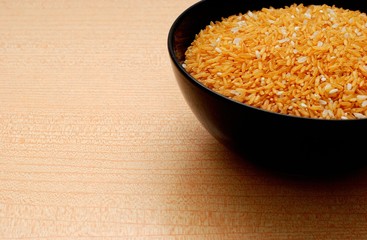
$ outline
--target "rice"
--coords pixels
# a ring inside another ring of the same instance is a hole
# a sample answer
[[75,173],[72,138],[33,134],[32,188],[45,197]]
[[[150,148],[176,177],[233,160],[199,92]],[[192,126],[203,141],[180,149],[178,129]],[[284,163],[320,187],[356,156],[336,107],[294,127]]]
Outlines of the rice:
[[356,119],[367,118],[367,17],[365,13],[326,5],[313,5],[293,4],[293,5],[277,9],[271,7],[255,11],[233,15],[216,22],[212,22],[197,34],[194,40],[185,53],[185,60],[183,65],[187,72],[210,89],[236,101],[269,111],[303,117],[329,119]]

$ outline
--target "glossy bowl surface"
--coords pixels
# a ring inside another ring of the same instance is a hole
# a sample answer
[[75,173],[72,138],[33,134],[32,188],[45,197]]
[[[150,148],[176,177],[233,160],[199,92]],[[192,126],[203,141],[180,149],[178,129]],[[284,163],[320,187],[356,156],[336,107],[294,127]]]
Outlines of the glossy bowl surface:
[[181,65],[184,60],[184,53],[194,39],[195,35],[211,21],[220,20],[225,17],[242,12],[258,10],[264,7],[281,7],[288,6],[294,3],[313,4],[323,4],[367,12],[367,6],[365,2],[352,0],[346,1],[317,0],[299,1],[273,1],[269,0],[257,1],[229,0],[225,1],[205,0],[197,3],[182,12],[173,23],[168,34],[168,50],[176,80],[187,103],[197,118],[209,133],[219,141],[244,159],[272,168],[297,174],[326,174],[363,166],[367,160],[367,156],[365,152],[365,137],[367,133],[367,119],[351,120],[327,120],[295,117],[262,110],[231,100],[209,89],[190,76]]

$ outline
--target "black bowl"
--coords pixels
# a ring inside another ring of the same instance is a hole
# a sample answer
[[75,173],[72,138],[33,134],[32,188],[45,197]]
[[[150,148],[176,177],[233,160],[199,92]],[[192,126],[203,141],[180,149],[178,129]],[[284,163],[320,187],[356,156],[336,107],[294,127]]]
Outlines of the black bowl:
[[361,167],[365,164],[367,157],[364,152],[364,137],[367,132],[367,119],[345,120],[329,120],[297,117],[270,112],[249,106],[232,100],[209,89],[189,75],[182,66],[185,52],[197,33],[212,21],[235,14],[258,10],[264,7],[281,7],[288,6],[294,3],[313,4],[326,4],[349,9],[367,12],[367,4],[361,1],[351,0],[345,1],[329,0],[319,1],[315,0],[299,1],[276,1],[266,0],[254,1],[232,0],[223,1],[205,0],[197,3],[181,13],[171,26],[168,36],[168,50],[176,80],[186,101],[197,118],[212,136],[247,161],[251,161],[278,170],[296,174],[316,174],[327,175]]

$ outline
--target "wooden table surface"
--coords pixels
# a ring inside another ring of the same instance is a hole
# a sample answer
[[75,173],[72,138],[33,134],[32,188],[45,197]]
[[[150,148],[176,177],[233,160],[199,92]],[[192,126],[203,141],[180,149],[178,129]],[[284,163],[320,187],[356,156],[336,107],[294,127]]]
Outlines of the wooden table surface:
[[367,170],[362,170],[351,175],[330,180],[296,179],[269,172],[235,156],[212,138],[198,122],[186,104],[173,76],[166,45],[168,31],[176,16],[197,1],[145,0],[5,0],[0,2],[0,239],[249,239],[254,240],[281,239],[367,239]]

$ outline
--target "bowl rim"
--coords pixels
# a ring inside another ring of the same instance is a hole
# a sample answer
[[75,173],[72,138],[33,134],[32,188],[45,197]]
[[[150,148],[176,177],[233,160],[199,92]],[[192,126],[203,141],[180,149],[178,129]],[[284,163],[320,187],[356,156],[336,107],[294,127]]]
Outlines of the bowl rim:
[[168,32],[167,43],[168,52],[171,59],[173,63],[179,71],[182,74],[194,85],[207,92],[217,98],[219,98],[223,101],[228,101],[233,104],[243,107],[249,108],[269,114],[292,119],[322,122],[340,122],[363,121],[367,121],[367,118],[363,119],[330,119],[318,118],[304,117],[293,115],[280,113],[255,107],[232,99],[225,96],[209,88],[189,74],[179,61],[175,54],[174,45],[174,34],[179,25],[181,24],[185,16],[191,12],[194,9],[201,5],[212,1],[204,0],[200,0],[199,2],[195,3],[188,7],[184,10],[175,18],[170,27]]

